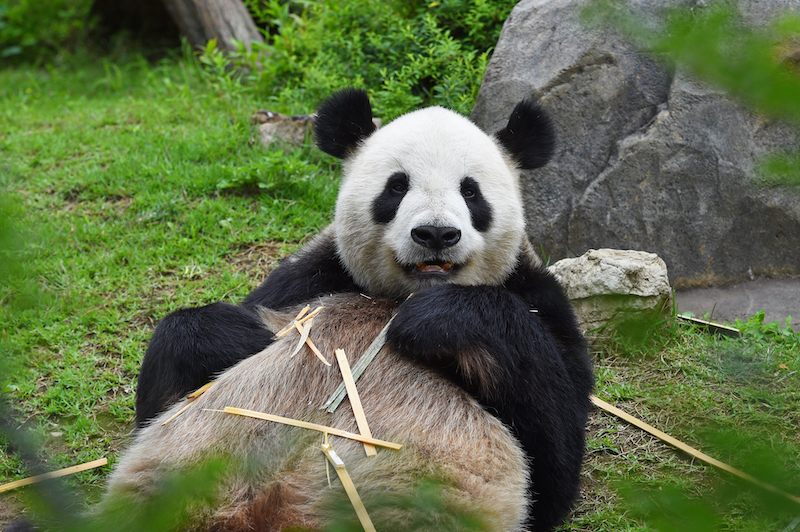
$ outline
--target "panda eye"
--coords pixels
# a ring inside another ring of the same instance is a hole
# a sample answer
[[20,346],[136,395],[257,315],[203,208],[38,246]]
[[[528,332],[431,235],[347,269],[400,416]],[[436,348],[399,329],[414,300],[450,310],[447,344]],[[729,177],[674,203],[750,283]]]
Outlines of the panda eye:
[[462,196],[466,199],[473,199],[477,194],[477,190],[473,187],[468,185],[464,185],[466,186],[463,186],[461,192]]
[[403,173],[399,172],[391,176],[387,185],[388,190],[395,196],[403,196],[408,190],[409,183],[408,182],[408,176]]

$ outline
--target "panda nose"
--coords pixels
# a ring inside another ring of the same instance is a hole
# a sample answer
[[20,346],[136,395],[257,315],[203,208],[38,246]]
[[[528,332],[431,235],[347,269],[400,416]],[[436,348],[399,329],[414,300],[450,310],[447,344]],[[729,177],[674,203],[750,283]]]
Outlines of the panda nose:
[[439,250],[455,245],[460,239],[461,231],[454,227],[420,226],[411,230],[411,236],[414,241],[421,245],[432,249]]

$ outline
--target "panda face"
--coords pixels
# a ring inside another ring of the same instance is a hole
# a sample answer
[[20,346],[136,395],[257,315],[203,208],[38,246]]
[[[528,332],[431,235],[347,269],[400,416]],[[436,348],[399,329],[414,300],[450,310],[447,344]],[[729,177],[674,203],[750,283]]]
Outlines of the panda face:
[[443,282],[469,285],[502,283],[515,268],[524,237],[524,221],[517,170],[495,141],[464,117],[438,106],[406,114],[365,139],[344,162],[344,175],[337,202],[335,221],[337,245],[343,263],[356,282],[371,293],[400,296]]

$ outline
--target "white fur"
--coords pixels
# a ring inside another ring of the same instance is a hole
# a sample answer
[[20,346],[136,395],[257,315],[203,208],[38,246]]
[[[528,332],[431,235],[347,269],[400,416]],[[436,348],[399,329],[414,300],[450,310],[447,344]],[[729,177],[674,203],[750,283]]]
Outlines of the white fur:
[[[403,296],[439,282],[450,282],[464,285],[501,284],[515,268],[524,238],[524,217],[517,170],[495,141],[466,118],[440,107],[431,107],[404,115],[367,138],[351,157],[346,160],[335,215],[337,246],[344,265],[357,282],[371,293]],[[410,230],[421,225],[447,225],[461,230],[459,243],[438,254],[436,258],[453,262],[462,266],[448,276],[409,276],[397,262],[406,265],[433,259],[432,251],[414,242]],[[394,219],[385,226],[374,223],[371,209],[373,200],[380,195],[389,177],[398,171],[409,175],[409,188]],[[479,232],[473,226],[468,208],[461,195],[461,182],[466,177],[474,178],[492,209],[493,222],[487,232]]]

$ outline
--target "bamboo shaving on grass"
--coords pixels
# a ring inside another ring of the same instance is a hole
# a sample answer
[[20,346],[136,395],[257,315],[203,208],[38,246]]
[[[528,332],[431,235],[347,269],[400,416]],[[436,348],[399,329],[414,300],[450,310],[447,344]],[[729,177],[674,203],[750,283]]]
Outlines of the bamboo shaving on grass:
[[800,497],[795,496],[785,492],[750,475],[711,457],[644,422],[637,418],[592,395],[590,400],[598,407],[632,424],[698,459],[732,474],[771,492],[786,498],[791,501],[800,504]]
[[[335,349],[335,355],[340,367],[349,398],[360,433],[368,437],[372,437],[366,418],[349,364],[344,351],[341,349]],[[375,446],[370,444],[365,443],[364,448],[367,456],[376,456],[377,452]]]
[[92,469],[106,465],[109,461],[105,458],[101,458],[93,461],[42,474],[11,482],[6,484],[0,485],[0,492],[9,491],[24,486],[33,484],[50,479],[71,475],[80,472]]

